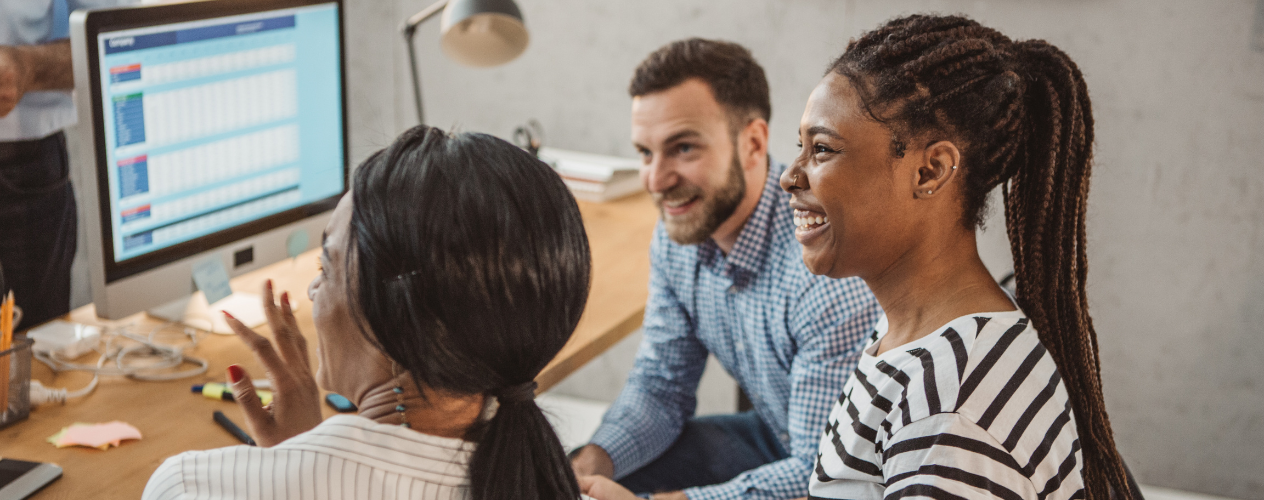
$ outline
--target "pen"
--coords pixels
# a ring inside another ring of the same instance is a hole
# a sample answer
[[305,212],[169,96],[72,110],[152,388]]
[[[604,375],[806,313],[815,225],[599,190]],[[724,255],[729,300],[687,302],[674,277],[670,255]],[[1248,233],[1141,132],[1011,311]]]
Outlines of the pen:
[[[11,348],[12,342],[14,295],[11,290],[3,297],[3,301],[0,305],[0,353]],[[9,378],[11,365],[10,360],[15,356],[11,353],[0,358],[0,414],[9,407]]]
[[243,443],[250,446],[256,446],[256,442],[224,414],[218,410],[213,413],[214,421]]

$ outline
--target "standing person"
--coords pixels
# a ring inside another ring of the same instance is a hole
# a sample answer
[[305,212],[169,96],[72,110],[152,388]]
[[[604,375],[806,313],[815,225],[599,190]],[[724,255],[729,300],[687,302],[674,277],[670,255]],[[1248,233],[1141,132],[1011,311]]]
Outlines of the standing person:
[[[24,310],[27,325],[32,326],[68,312],[70,305],[70,271],[77,241],[77,216],[73,190],[70,184],[68,158],[63,129],[75,123],[77,117],[70,94],[74,86],[70,45],[64,34],[54,34],[54,0],[0,0],[0,261],[18,303]],[[106,7],[132,2],[128,0],[65,0],[69,9]]]
[[[895,19],[853,41],[814,90],[800,122],[801,153],[780,178],[802,223],[796,230],[808,269],[835,278],[859,276],[871,287],[885,311],[820,436],[818,464],[810,478],[811,497],[831,499],[930,498],[1099,499],[1137,497],[1115,446],[1103,399],[1096,335],[1087,307],[1085,213],[1092,159],[1093,116],[1086,84],[1075,63],[1064,52],[1042,40],[1016,41],[963,17],[916,15]],[[1017,293],[1013,300],[993,279],[978,256],[975,237],[984,217],[987,194],[998,185],[1003,189],[1005,217],[1016,270]]]
[[[636,70],[629,89],[632,98],[632,140],[644,161],[640,176],[663,214],[651,246],[650,291],[644,318],[644,339],[627,383],[589,443],[572,454],[576,474],[613,478],[632,491],[661,498],[722,499],[783,499],[804,496],[824,418],[857,359],[859,346],[880,312],[872,294],[858,279],[836,280],[811,275],[803,265],[786,196],[776,180],[784,166],[771,161],[768,154],[769,89],[763,71],[747,49],[732,43],[689,38],[672,43],[651,54]],[[694,418],[697,386],[710,352],[749,396],[755,410],[733,415]]]

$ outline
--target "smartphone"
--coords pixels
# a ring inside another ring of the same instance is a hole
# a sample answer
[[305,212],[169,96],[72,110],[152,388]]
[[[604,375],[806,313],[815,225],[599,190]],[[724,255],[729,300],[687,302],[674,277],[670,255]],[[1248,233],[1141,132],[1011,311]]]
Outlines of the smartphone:
[[0,500],[20,500],[28,498],[46,486],[62,476],[62,468],[55,464],[33,462],[10,459],[0,459]]
[[357,410],[357,407],[345,397],[335,393],[330,393],[326,395],[325,400],[332,408],[341,413],[353,412]]

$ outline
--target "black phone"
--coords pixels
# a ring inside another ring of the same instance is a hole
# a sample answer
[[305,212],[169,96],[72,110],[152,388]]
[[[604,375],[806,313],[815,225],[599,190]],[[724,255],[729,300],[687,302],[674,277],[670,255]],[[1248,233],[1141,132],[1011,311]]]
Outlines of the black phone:
[[0,459],[0,500],[20,500],[28,498],[46,486],[62,476],[62,468],[55,464],[6,459]]
[[336,393],[330,393],[326,395],[325,400],[332,408],[341,413],[353,412],[357,410],[357,407],[348,399]]

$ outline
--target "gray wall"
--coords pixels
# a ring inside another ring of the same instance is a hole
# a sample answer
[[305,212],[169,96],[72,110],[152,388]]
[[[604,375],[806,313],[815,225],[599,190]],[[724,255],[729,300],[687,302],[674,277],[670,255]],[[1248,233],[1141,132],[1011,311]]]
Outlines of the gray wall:
[[[422,27],[418,44],[430,124],[509,136],[516,125],[534,117],[545,125],[548,145],[600,153],[630,155],[626,85],[632,69],[646,54],[666,42],[688,36],[720,37],[748,45],[765,67],[773,90],[772,151],[780,159],[793,155],[798,115],[829,60],[841,51],[847,40],[897,14],[921,11],[963,12],[1018,38],[1045,37],[1071,54],[1085,72],[1095,105],[1098,137],[1097,165],[1090,205],[1090,300],[1100,338],[1108,405],[1121,450],[1142,482],[1243,498],[1264,498],[1264,345],[1264,256],[1264,180],[1264,43],[1255,1],[1243,0],[976,0],[968,1],[748,0],[717,2],[694,0],[519,0],[532,34],[532,45],[520,59],[497,69],[467,69],[444,58],[437,47],[437,19]],[[399,20],[430,0],[348,0],[352,155],[357,162],[413,122],[403,47],[396,34]],[[980,249],[997,274],[1008,266],[1002,224],[995,217]],[[87,300],[86,287],[78,285],[78,304]]]
[[[516,125],[532,117],[543,122],[549,145],[601,153],[630,155],[626,86],[633,66],[650,51],[669,41],[688,36],[721,37],[748,45],[766,68],[773,91],[772,152],[785,159],[795,151],[797,121],[809,91],[848,39],[894,15],[926,10],[966,13],[1017,38],[1045,37],[1071,54],[1085,73],[1095,105],[1098,137],[1097,164],[1090,203],[1090,300],[1099,333],[1108,403],[1119,445],[1132,468],[1147,483],[1244,498],[1264,498],[1264,338],[1264,256],[1264,176],[1264,52],[1252,49],[1257,3],[1249,0],[1126,0],[966,1],[750,0],[719,2],[692,0],[520,0],[532,35],[532,45],[520,59],[497,69],[469,69],[444,58],[437,47],[437,21],[422,29],[418,42],[430,123],[508,136]],[[994,267],[1007,267],[1003,229],[986,234],[983,252]],[[399,15],[421,7],[428,0],[400,0]],[[406,85],[395,91],[401,110],[412,103]],[[413,123],[410,112],[395,115],[400,128]],[[404,59],[397,60],[397,81],[404,82]]]

